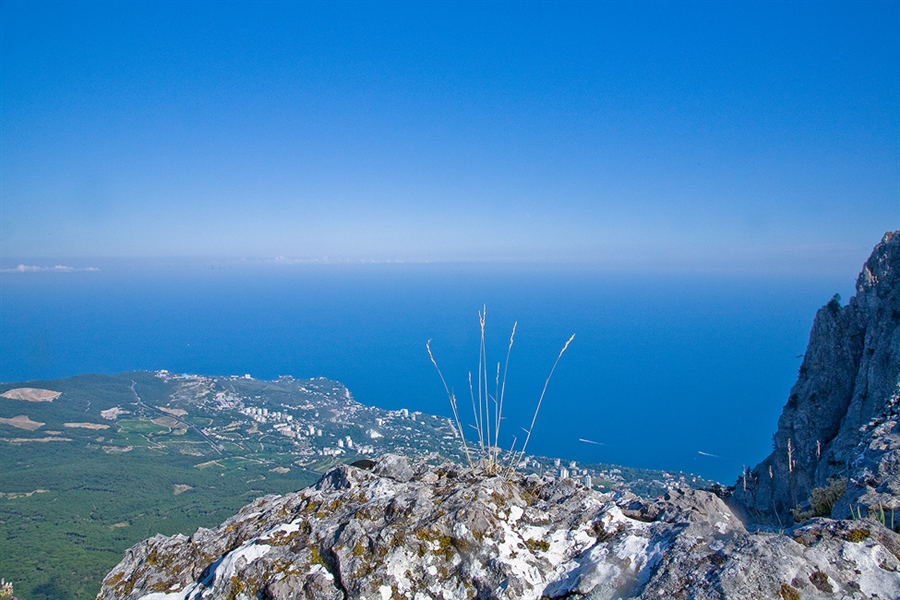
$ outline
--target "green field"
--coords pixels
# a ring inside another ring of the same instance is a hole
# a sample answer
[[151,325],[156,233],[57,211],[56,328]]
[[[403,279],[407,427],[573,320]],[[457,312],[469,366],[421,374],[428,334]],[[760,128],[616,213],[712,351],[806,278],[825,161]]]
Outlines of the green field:
[[[196,468],[192,457],[173,455],[160,456],[156,451],[139,449],[119,455],[74,448],[62,442],[46,449],[38,459],[27,445],[3,449],[4,461],[13,460],[17,466],[0,474],[0,491],[25,493],[46,489],[26,497],[7,497],[0,500],[0,573],[14,584],[19,599],[94,598],[102,578],[120,559],[125,548],[156,534],[192,533],[198,526],[215,527],[255,497],[268,493],[286,493],[308,485],[317,475],[295,470],[283,475],[270,471],[270,466],[251,461],[220,461],[215,468]],[[176,495],[177,486],[191,486]]]
[[[121,560],[125,548],[156,534],[190,534],[200,527],[214,527],[259,495],[295,491],[313,482],[319,475],[291,464],[288,474],[271,470],[280,463],[248,457],[227,457],[202,468],[196,466],[214,459],[207,444],[190,432],[177,437],[147,419],[129,418],[117,421],[104,431],[65,427],[64,422],[98,422],[98,411],[134,401],[129,387],[133,374],[111,382],[109,377],[47,382],[45,386],[65,393],[54,403],[29,403],[2,399],[0,417],[9,418],[21,414],[47,425],[32,433],[0,423],[0,437],[8,439],[45,437],[48,429],[74,441],[16,443],[0,442],[0,576],[13,583],[18,599],[94,599],[103,576]],[[144,398],[168,391],[146,375],[139,388]],[[206,451],[199,456],[182,453],[185,448]]]

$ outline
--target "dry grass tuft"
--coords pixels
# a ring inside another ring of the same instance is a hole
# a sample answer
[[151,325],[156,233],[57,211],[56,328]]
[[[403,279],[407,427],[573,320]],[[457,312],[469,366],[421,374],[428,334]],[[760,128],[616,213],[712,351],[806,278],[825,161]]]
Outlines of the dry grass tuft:
[[485,341],[486,319],[486,308],[478,313],[480,332],[479,357],[475,379],[469,371],[468,378],[469,390],[475,424],[470,426],[476,431],[477,443],[472,452],[466,440],[458,408],[458,401],[454,392],[448,385],[431,350],[431,339],[425,345],[430,359],[437,371],[448,397],[469,467],[488,475],[500,474],[511,475],[519,461],[523,458],[551,379],[560,360],[574,338],[574,334],[565,342],[551,368],[538,400],[530,426],[526,431],[526,438],[520,450],[516,449],[517,438],[513,437],[512,445],[506,453],[505,464],[499,442],[509,363],[518,323],[513,323],[504,363],[497,362],[493,378],[494,392],[490,390],[491,379],[488,372],[489,366]]

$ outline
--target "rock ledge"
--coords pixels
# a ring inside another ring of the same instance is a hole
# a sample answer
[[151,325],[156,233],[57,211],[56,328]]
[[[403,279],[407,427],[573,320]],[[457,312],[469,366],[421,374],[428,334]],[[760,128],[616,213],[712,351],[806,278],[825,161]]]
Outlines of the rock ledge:
[[818,519],[786,532],[749,532],[717,495],[695,490],[677,490],[651,503],[626,493],[605,496],[569,480],[542,479],[536,476],[483,477],[455,465],[410,465],[404,458],[388,454],[369,470],[345,465],[328,472],[316,485],[289,495],[261,497],[214,530],[199,529],[193,536],[153,537],[128,550],[123,561],[106,576],[98,598],[105,600],[288,599],[367,599],[576,598],[607,600],[618,598],[805,598],[897,599],[900,595],[900,537],[872,520],[842,521]]

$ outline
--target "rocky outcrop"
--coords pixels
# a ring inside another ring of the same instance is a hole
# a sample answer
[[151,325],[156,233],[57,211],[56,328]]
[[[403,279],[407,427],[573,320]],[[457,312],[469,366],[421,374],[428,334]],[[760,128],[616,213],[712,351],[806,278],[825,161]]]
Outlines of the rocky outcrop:
[[849,466],[849,478],[846,491],[834,504],[831,515],[840,518],[869,516],[880,520],[895,531],[900,530],[900,389],[891,396],[880,414],[861,428],[862,438],[855,451]]
[[804,504],[814,490],[847,483],[847,495],[835,504],[835,516],[849,517],[852,503],[855,515],[877,510],[900,510],[900,445],[897,434],[896,403],[900,354],[900,232],[887,233],[864,265],[856,284],[856,295],[843,307],[836,296],[816,314],[798,377],[779,420],[772,453],[761,463],[741,476],[736,485],[735,500],[750,520],[781,526],[793,524],[794,509]]
[[716,495],[696,490],[671,491],[666,497],[650,503],[630,494],[604,495],[573,482],[528,476],[489,477],[452,465],[409,465],[403,458],[388,455],[367,469],[346,465],[330,471],[315,486],[292,494],[260,498],[214,530],[199,529],[193,536],[157,536],[130,548],[122,562],[104,579],[100,600],[275,599],[444,599],[499,598],[536,600],[540,598],[691,598],[714,599],[776,598],[900,598],[900,537],[873,521],[816,520],[787,534],[750,533]]

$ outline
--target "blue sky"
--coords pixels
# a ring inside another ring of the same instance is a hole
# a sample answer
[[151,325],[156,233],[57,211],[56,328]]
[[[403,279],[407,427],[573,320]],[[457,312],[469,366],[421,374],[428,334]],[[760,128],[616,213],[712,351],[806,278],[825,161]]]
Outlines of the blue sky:
[[69,265],[104,257],[194,257],[428,261],[503,261],[579,263],[612,269],[814,272],[852,276],[884,231],[900,228],[900,3],[393,3],[40,3],[3,0],[0,17],[0,260]]

